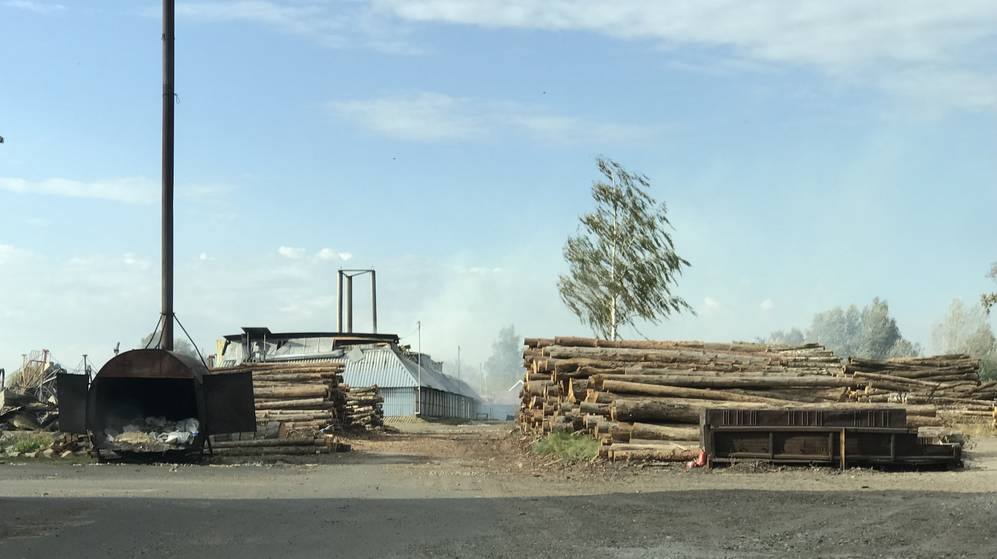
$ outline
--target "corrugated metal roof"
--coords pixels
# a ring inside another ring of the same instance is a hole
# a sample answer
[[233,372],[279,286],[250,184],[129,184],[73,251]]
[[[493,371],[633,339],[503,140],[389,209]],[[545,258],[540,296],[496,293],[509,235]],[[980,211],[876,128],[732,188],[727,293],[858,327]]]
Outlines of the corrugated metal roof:
[[[383,345],[359,346],[353,351],[347,352],[347,363],[343,374],[344,382],[353,386],[376,386],[388,388],[418,387],[420,378],[422,386],[446,392],[458,394],[475,399],[479,399],[478,395],[464,382],[444,374],[438,369],[433,361],[423,362],[420,370],[419,364],[401,354],[395,346]],[[362,355],[357,355],[356,350],[361,351]]]
[[[383,342],[345,347],[334,347],[332,338],[321,336],[283,339],[277,348],[273,340],[268,340],[268,344],[275,346],[267,352],[265,362],[301,363],[320,361],[345,362],[344,383],[358,387],[375,385],[386,388],[416,388],[421,380],[422,386],[475,399],[481,399],[467,383],[442,373],[442,364],[423,354],[421,361],[421,373],[417,354],[404,354],[397,345]],[[240,352],[236,361],[243,360]],[[225,352],[225,358],[229,358],[229,352]],[[232,351],[233,359],[236,352]]]

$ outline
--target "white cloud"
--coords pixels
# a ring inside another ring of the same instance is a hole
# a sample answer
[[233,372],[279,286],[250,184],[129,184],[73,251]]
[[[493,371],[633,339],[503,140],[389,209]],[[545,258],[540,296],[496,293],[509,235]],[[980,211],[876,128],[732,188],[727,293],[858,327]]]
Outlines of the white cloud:
[[0,266],[11,260],[16,256],[23,254],[25,251],[19,249],[13,245],[0,243]]
[[[156,203],[160,200],[161,182],[146,178],[116,178],[89,182],[62,178],[54,178],[38,180],[29,180],[21,178],[0,176],[0,190],[22,194],[38,194],[74,198],[103,200],[124,203],[136,203],[141,204]],[[199,200],[214,197],[230,192],[232,188],[225,185],[201,184],[186,184],[176,186],[176,194],[177,198]]]
[[29,11],[40,14],[50,14],[66,10],[66,6],[62,4],[41,2],[34,0],[5,0],[4,5],[8,7]]
[[296,247],[280,246],[277,251],[278,255],[290,259],[298,259],[304,256],[306,252],[306,249]]
[[198,260],[203,261],[208,261],[209,257],[207,253],[205,252],[200,252],[198,256]]
[[992,36],[997,16],[997,4],[984,0],[944,3],[928,0],[884,4],[855,0],[786,2],[778,0],[761,0],[747,3],[718,0],[693,3],[655,0],[622,0],[610,3],[592,0],[375,0],[375,5],[404,19],[425,22],[440,22],[481,26],[586,31],[627,39],[653,39],[670,45],[683,44],[729,47],[742,56],[764,60],[811,64],[826,68],[839,68],[878,60],[909,61],[937,60],[972,41]]
[[317,252],[315,256],[318,260],[329,261],[339,260],[344,262],[352,259],[353,255],[348,252],[337,251],[330,248],[322,248]]
[[983,75],[967,71],[940,69],[917,69],[885,76],[881,81],[882,88],[907,97],[928,107],[951,106],[967,109],[981,109],[997,111],[997,74]]
[[759,307],[762,312],[767,312],[771,311],[774,307],[774,302],[770,299],[765,299],[760,303]]
[[122,262],[127,266],[135,268],[139,270],[147,270],[151,268],[151,264],[146,258],[139,257],[132,253],[125,253],[122,258]]
[[[903,83],[900,88],[888,86],[887,90],[909,93],[906,86],[933,88],[934,68],[943,67],[969,75],[948,86],[955,94],[948,105],[992,109],[992,95],[978,85],[992,74],[992,43],[997,25],[997,3],[990,0],[969,0],[951,3],[926,0],[886,3],[861,0],[804,0],[793,2],[770,0],[739,2],[728,0],[693,2],[653,0],[622,0],[610,3],[599,0],[373,0],[378,10],[412,22],[434,22],[496,28],[515,28],[596,33],[622,39],[651,41],[667,48],[686,46],[714,49],[714,58],[738,59],[772,65],[806,67],[862,85],[878,87],[883,77],[888,84]],[[968,105],[961,100],[967,93],[972,100]]]
[[705,312],[710,312],[718,310],[721,306],[719,302],[712,297],[706,296],[703,301],[703,307]]
[[333,31],[339,28],[340,24],[330,17],[328,11],[317,5],[289,5],[269,1],[253,0],[244,1],[181,3],[176,4],[176,13],[178,17],[202,23],[213,23],[238,21],[270,25],[291,33],[304,33],[309,34]]
[[377,133],[398,139],[428,141],[472,138],[485,133],[484,122],[470,110],[467,101],[437,93],[423,92],[410,97],[394,97],[375,99],[331,102],[329,106],[333,112]]
[[552,114],[542,107],[450,96],[434,92],[421,92],[409,95],[400,95],[369,99],[330,102],[328,106],[333,113],[371,131],[391,138],[424,142],[480,139],[503,133],[530,137],[539,141],[574,142],[587,138],[598,138],[600,142],[623,142],[645,138],[651,133],[650,129],[641,126],[589,121],[574,117]]
[[146,179],[132,179],[126,178],[89,182],[58,178],[47,179],[35,181],[10,177],[0,177],[0,189],[12,192],[30,194],[41,194],[75,198],[89,198],[128,203],[147,203],[155,201],[156,188],[155,184]]
[[[389,21],[373,13],[369,5],[363,2],[279,2],[268,0],[238,0],[234,1],[182,2],[176,5],[177,17],[191,22],[205,24],[239,22],[272,27],[283,32],[304,37],[327,47],[342,48],[359,45],[385,52],[397,54],[415,54],[423,51],[409,42],[407,27],[397,20]],[[149,9],[147,14],[158,17],[158,10]]]
[[468,267],[463,265],[454,265],[453,270],[458,274],[463,274],[475,276],[484,276],[494,274],[498,274],[503,272],[503,267],[473,266]]

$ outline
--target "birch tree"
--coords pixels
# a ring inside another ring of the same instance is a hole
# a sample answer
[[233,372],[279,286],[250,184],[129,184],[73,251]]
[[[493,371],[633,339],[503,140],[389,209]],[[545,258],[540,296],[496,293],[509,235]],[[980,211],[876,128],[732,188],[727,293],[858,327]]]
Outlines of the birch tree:
[[[989,314],[992,308],[997,302],[997,292],[984,294],[982,295],[981,300],[983,307],[987,314]],[[997,262],[992,264],[992,265],[989,277],[997,281]]]
[[630,172],[614,161],[598,157],[597,166],[604,179],[593,183],[591,191],[596,206],[595,210],[582,216],[578,235],[568,238],[563,251],[569,267],[568,273],[560,276],[558,285],[561,297],[565,304],[602,339],[619,339],[620,326],[631,325],[638,319],[656,323],[674,313],[692,310],[685,300],[672,293],[682,269],[691,264],[677,254],[671,234],[672,227],[668,219],[666,204],[657,202],[648,192],[651,183],[646,176]]

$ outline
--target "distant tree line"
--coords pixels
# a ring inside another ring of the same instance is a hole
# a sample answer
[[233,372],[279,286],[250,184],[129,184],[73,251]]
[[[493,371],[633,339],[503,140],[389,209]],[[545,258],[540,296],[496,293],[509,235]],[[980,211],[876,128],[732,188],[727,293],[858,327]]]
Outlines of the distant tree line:
[[805,332],[795,327],[786,332],[780,331],[773,332],[765,341],[769,343],[795,345],[807,342],[818,342],[833,350],[837,355],[845,357],[850,356],[874,359],[886,359],[890,357],[906,357],[920,355],[921,347],[905,339],[902,335],[894,319],[890,316],[888,303],[876,297],[870,304],[860,309],[854,305],[844,308],[838,307],[816,314]]
[[[854,305],[845,308],[837,307],[816,314],[806,330],[795,328],[785,331],[776,331],[760,341],[775,344],[797,345],[809,342],[821,343],[842,357],[856,357],[883,360],[893,357],[914,357],[923,353],[921,346],[904,338],[894,318],[890,316],[888,303],[876,297],[870,304],[860,309]],[[957,299],[952,302],[946,315],[934,328],[932,334],[933,351],[940,354],[963,353],[981,359],[981,374],[987,378],[997,377],[997,342],[984,309],[976,305],[967,306]]]

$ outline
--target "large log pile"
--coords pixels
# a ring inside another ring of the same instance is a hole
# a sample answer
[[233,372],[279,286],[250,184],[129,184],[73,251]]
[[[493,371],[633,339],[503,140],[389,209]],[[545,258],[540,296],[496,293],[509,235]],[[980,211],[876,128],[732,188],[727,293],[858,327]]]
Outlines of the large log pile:
[[843,374],[843,362],[821,345],[778,346],[750,343],[719,343],[656,341],[609,341],[586,338],[562,337],[552,339],[526,338],[524,352],[525,375],[518,421],[524,433],[542,434],[557,430],[589,432],[603,443],[601,454],[612,459],[689,460],[699,453],[698,424],[701,411],[707,408],[768,408],[773,407],[866,408],[896,405],[906,407],[909,426],[936,426],[942,424],[934,405],[909,402],[889,404],[850,401],[848,396],[866,384],[859,376]]
[[963,354],[954,354],[919,358],[897,358],[881,361],[856,358],[849,358],[844,367],[844,374],[856,380],[856,388],[849,391],[849,398],[856,401],[881,403],[928,404],[936,406],[938,415],[950,424],[964,424],[983,423],[997,428],[997,414],[994,403],[997,396],[997,381],[980,382],[980,360]]
[[331,362],[310,363],[248,363],[215,371],[252,371],[257,429],[255,433],[238,434],[214,437],[213,450],[222,455],[259,456],[317,454],[348,450],[348,445],[343,444],[334,436],[345,429],[344,420],[347,416],[349,387],[342,383],[343,363]]
[[343,364],[331,362],[308,364],[256,363],[248,365],[252,370],[258,433],[268,438],[297,438],[331,432],[339,429],[347,398],[341,390]]
[[383,399],[377,386],[362,388],[355,388],[340,384],[341,389],[345,392],[346,402],[343,420],[344,427],[348,430],[370,431],[383,427]]

